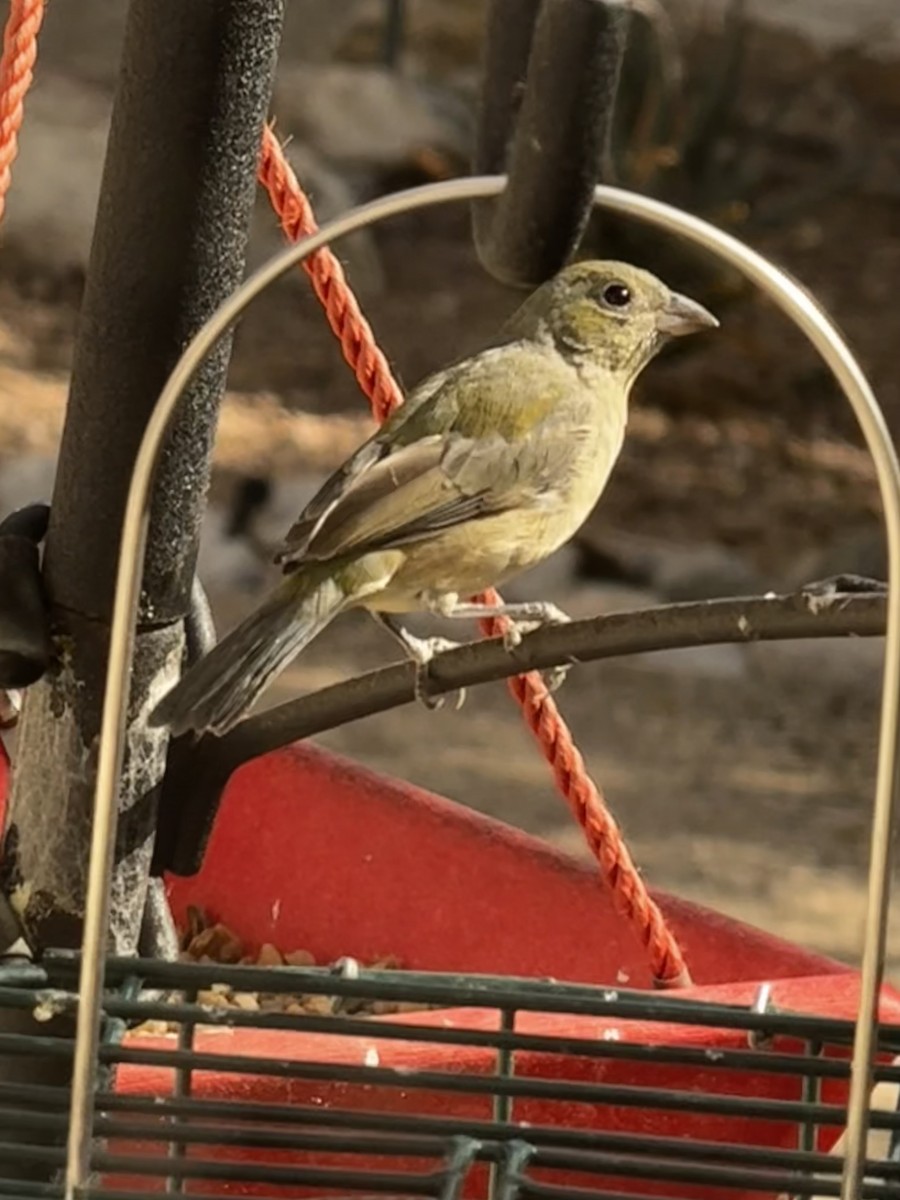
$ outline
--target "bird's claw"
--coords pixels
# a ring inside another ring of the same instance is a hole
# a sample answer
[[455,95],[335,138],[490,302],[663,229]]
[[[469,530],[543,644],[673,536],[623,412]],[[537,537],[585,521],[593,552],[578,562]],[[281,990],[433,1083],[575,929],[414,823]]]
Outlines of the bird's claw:
[[[430,688],[430,666],[434,657],[442,653],[458,648],[460,643],[441,637],[433,637],[425,639],[417,639],[416,650],[414,690],[416,699],[430,711],[436,711],[444,707],[446,700],[445,695],[433,695]],[[465,687],[458,690],[454,711],[459,711],[465,702],[466,694]]]
[[[525,634],[532,632],[546,625],[565,624],[572,620],[569,616],[555,605],[548,603],[535,606],[535,618],[524,620],[508,620],[507,626],[503,634],[503,644],[507,652],[514,650],[521,642]],[[567,663],[558,665],[542,673],[547,688],[552,694],[561,687],[574,663]]]
[[556,623],[538,619],[517,619],[507,618],[507,624],[502,636],[504,648],[508,651],[513,650],[520,645],[524,636],[541,628],[546,623]]
[[564,683],[573,664],[560,664],[543,673],[543,677],[545,685],[551,694],[556,692]]
[[[434,695],[430,692],[428,664],[417,665],[415,683],[415,698],[426,708],[430,711],[437,711],[444,707],[447,698],[444,694]],[[456,699],[453,706],[454,711],[459,711],[464,705],[467,693],[465,688],[460,688],[456,693]]]
[[529,632],[537,626],[532,622],[519,622],[509,619],[502,634],[502,638],[504,649],[508,652],[512,651],[520,644],[525,633]]

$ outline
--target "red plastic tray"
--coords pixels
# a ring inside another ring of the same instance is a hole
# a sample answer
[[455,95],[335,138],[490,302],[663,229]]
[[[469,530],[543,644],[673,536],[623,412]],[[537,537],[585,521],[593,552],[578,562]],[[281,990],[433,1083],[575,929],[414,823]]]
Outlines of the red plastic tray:
[[[534,838],[458,805],[305,744],[248,763],[230,780],[201,873],[190,879],[169,879],[168,890],[177,920],[195,903],[226,924],[252,948],[271,941],[283,949],[306,948],[324,963],[344,954],[368,961],[390,953],[411,969],[517,975],[645,988],[651,983],[642,948],[616,913],[593,865],[574,860]],[[655,896],[681,941],[696,985],[679,996],[750,1005],[761,981],[773,983],[772,1002],[789,1010],[854,1018],[858,999],[858,976],[844,965],[662,892]],[[479,1073],[495,1069],[490,1051],[379,1040],[374,1017],[370,1039],[240,1030],[199,1031],[196,1050],[360,1065],[375,1049],[380,1066]],[[490,1118],[488,1097],[357,1085],[316,1083],[206,1071],[195,1075],[193,1096]],[[516,1101],[515,1120],[795,1148],[796,1124],[547,1101]],[[797,1079],[778,1075],[740,1076],[713,1069],[517,1053],[516,1074],[707,1091],[730,1091],[775,1099],[799,1099]],[[711,1051],[747,1043],[743,1034],[649,1023],[618,1027],[618,1034],[653,1044],[675,1041]],[[522,1013],[517,1030],[602,1038],[615,1021]],[[120,1068],[115,1086],[122,1093],[168,1096],[174,1087],[171,1070],[130,1065]],[[231,1150],[229,1156],[246,1161],[329,1164],[327,1156]],[[465,1028],[491,1028],[497,1014],[454,1008],[440,1014],[443,1023]],[[223,1195],[309,1195],[298,1189],[216,1184]],[[659,1185],[658,1194],[699,1198],[726,1193]],[[882,1002],[884,1019],[900,1019],[899,999],[887,989]],[[116,1176],[116,1186],[157,1190],[157,1182]],[[844,1102],[844,1084],[827,1083],[821,1100]],[[116,1143],[115,1152],[150,1153],[160,1147]],[[826,1151],[841,1131],[820,1132],[819,1147]],[[133,1045],[172,1047],[172,1040],[140,1038]],[[434,1013],[406,1015],[411,1030]],[[474,1173],[475,1195],[484,1192]]]

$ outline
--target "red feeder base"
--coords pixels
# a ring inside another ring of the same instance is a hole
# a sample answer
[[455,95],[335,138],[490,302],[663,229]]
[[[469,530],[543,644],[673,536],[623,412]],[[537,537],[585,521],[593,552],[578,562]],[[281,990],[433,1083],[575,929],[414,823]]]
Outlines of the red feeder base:
[[[577,861],[529,835],[401,781],[392,780],[305,743],[255,760],[236,772],[227,789],[201,873],[190,879],[171,879],[168,890],[178,920],[190,904],[202,906],[254,948],[267,941],[283,949],[306,948],[322,963],[347,954],[364,962],[394,954],[407,969],[517,975],[645,988],[652,984],[642,945],[617,913],[593,863]],[[702,985],[841,973],[849,968],[663,892],[654,894],[681,943],[695,982]]]
[[[408,969],[540,977],[641,989],[652,986],[643,947],[617,914],[593,864],[578,862],[524,833],[401,782],[385,778],[309,745],[299,745],[245,765],[229,784],[200,874],[167,882],[177,920],[195,903],[229,927],[252,949],[265,942],[308,950],[322,963],[346,954],[365,962],[393,954]],[[697,986],[671,996],[749,1006],[762,982],[771,982],[773,1005],[789,1011],[853,1019],[858,1003],[858,977],[848,967],[666,894],[655,896],[682,945]],[[747,1048],[746,1034],[722,1029],[521,1012],[516,1032],[694,1048],[708,1055],[709,1066],[516,1051],[515,1076],[787,1101],[801,1099],[797,1075],[716,1070],[716,1055],[729,1048]],[[261,1056],[271,1059],[480,1075],[495,1071],[495,1052],[485,1049],[379,1039],[379,1018],[371,1018],[371,1037],[232,1029],[198,1030],[194,1048],[203,1055]],[[372,1084],[312,1082],[217,1069],[214,1056],[193,1077],[192,1098],[453,1117],[463,1120],[491,1120],[490,1096],[433,1090]],[[515,1100],[512,1119],[527,1124],[795,1149],[797,1120],[764,1120],[623,1102],[615,1106],[533,1097]],[[244,1148],[209,1150],[217,1162],[323,1167],[337,1160],[326,1154]],[[115,1085],[121,1095],[172,1096],[175,1075],[167,1066],[120,1066]],[[309,1188],[189,1180],[189,1194],[312,1195]],[[438,1013],[441,1025],[470,1030],[496,1029],[497,1012],[459,1008]],[[656,1195],[748,1198],[759,1192],[658,1184]],[[162,1190],[159,1180],[118,1175],[106,1184],[138,1190]],[[826,1079],[819,1102],[845,1104],[846,1084]],[[174,1048],[173,1038],[127,1037],[130,1048]],[[900,999],[886,989],[881,1006],[884,1020],[900,1020]],[[816,1146],[827,1152],[842,1130],[819,1125]],[[112,1153],[160,1153],[160,1146],[110,1143]],[[353,1165],[383,1170],[411,1165],[362,1156]],[[432,1012],[390,1017],[414,1028],[437,1019]],[[466,1195],[484,1195],[484,1171],[479,1167],[467,1182]],[[627,1179],[608,1180],[613,1192],[632,1191]],[[779,1042],[776,1051],[796,1052],[797,1046]]]
[[[614,909],[593,865],[576,862],[532,837],[399,781],[390,780],[305,744],[248,764],[231,781],[199,876],[169,881],[169,893],[179,919],[189,904],[201,905],[253,947],[265,942],[307,949],[323,962],[348,954],[365,962],[390,953],[409,969],[546,977],[644,989],[651,984],[642,947]],[[687,998],[750,1006],[762,981],[773,982],[772,1002],[785,1010],[853,1018],[858,1000],[858,977],[845,966],[661,892],[656,898],[680,939],[697,986],[678,994]],[[712,1029],[522,1012],[516,1031],[696,1047],[711,1056],[708,1067],[516,1052],[515,1075],[711,1094],[729,1093],[783,1101],[800,1099],[797,1076],[724,1072],[714,1068],[715,1055],[726,1048],[747,1048],[746,1034]],[[204,1053],[254,1055],[298,1061],[477,1074],[495,1071],[495,1054],[479,1048],[405,1044],[378,1038],[378,1018],[372,1018],[372,1037],[339,1039],[320,1034],[226,1031],[201,1032],[196,1047]],[[515,1102],[513,1118],[524,1123],[795,1149],[797,1122],[749,1119],[623,1104],[612,1107],[529,1097]],[[197,1075],[194,1097],[490,1120],[490,1097],[383,1086],[252,1077],[212,1071]],[[119,1072],[117,1088],[124,1093],[171,1095],[171,1071],[128,1066]],[[322,1154],[282,1154],[228,1151],[232,1161],[324,1166],[339,1161]],[[497,1012],[450,1008],[439,1014],[442,1024],[465,1029],[496,1029]],[[742,1192],[659,1184],[658,1195],[737,1197]],[[843,1081],[826,1081],[820,1101],[843,1104],[847,1098]],[[827,1125],[818,1132],[818,1149],[828,1150],[841,1131]],[[900,1005],[892,993],[884,998],[884,1018],[900,1018]],[[235,1195],[271,1194],[247,1183],[227,1185]],[[484,1195],[484,1176],[473,1171],[466,1194]],[[410,1027],[435,1021],[435,1013],[405,1015]],[[355,1164],[383,1170],[399,1165],[374,1158]],[[612,1191],[631,1191],[627,1180],[608,1180]]]

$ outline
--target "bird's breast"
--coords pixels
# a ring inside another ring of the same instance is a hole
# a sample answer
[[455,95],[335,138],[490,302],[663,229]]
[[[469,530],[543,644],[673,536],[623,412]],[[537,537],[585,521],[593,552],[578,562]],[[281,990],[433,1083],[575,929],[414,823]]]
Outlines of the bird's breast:
[[602,494],[622,447],[625,430],[625,412],[617,408],[603,414],[595,423],[580,429],[572,439],[565,472],[557,484],[553,505],[560,510],[562,521],[568,522],[569,528],[564,540],[573,535],[590,514]]
[[381,611],[414,611],[418,606],[415,598],[423,592],[452,592],[467,596],[500,584],[541,562],[570,539],[589,516],[605,486],[622,445],[625,423],[624,405],[612,407],[569,432],[563,456],[551,455],[556,468],[532,494],[525,487],[522,502],[504,511],[464,522],[402,548],[403,561],[384,593],[370,599],[371,606]]

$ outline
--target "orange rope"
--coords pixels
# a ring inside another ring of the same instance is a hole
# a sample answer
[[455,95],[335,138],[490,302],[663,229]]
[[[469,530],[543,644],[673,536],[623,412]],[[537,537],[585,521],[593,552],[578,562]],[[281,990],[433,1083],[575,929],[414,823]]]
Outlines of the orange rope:
[[[376,420],[380,423],[403,402],[404,397],[347,281],[341,263],[327,246],[305,258],[302,265],[324,310],[331,329],[340,343],[345,360],[353,371],[362,391],[369,400]],[[264,130],[258,178],[265,188],[287,239],[293,243],[316,231],[318,227],[309,201],[287,161],[271,127],[267,125]]]
[[[585,763],[539,672],[533,672],[510,679],[509,687],[554,774],[558,787],[583,830],[621,914],[628,920],[646,949],[656,985],[665,988],[690,986],[691,979],[680,948],[641,878],[602,795],[587,773]],[[302,262],[349,364],[380,423],[404,398],[348,285],[341,265],[327,246]],[[265,128],[258,174],[288,239],[294,242],[317,231],[312,209],[270,126]],[[481,627],[486,636],[500,636],[509,623],[505,617],[482,620]],[[499,604],[499,594],[492,589],[475,599],[488,604]]]
[[37,52],[37,37],[43,18],[45,0],[11,0],[10,9],[4,31],[2,58],[0,58],[0,218],[2,218],[11,181],[11,168],[18,151],[18,134],[24,115],[24,99],[30,85]]
[[[600,867],[601,875],[609,887],[619,911],[630,924],[647,951],[655,986],[668,989],[691,986],[692,980],[680,946],[641,877],[602,793],[590,777],[583,757],[544,682],[538,672],[509,678],[508,686],[552,770],[557,787],[582,828],[589,847]],[[481,623],[486,636],[500,636],[504,630],[501,621],[493,619]],[[500,596],[492,589],[484,597],[488,603],[499,603]]]

